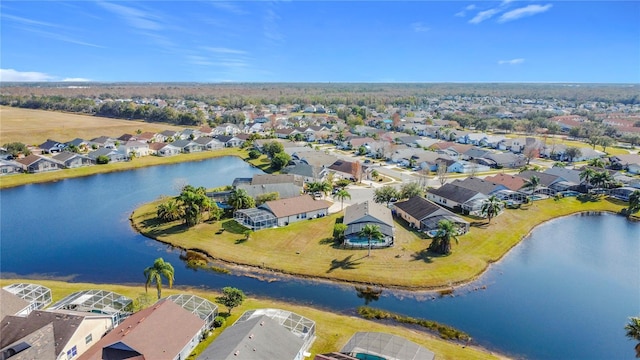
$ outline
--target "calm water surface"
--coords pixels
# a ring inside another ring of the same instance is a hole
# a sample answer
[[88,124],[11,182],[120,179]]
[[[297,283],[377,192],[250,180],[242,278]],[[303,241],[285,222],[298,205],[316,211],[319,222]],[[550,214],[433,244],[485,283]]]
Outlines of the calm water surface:
[[[511,356],[536,359],[633,359],[633,343],[625,338],[623,328],[629,316],[639,316],[640,309],[640,226],[615,215],[575,216],[555,220],[541,226],[475,283],[456,291],[455,297],[439,298],[437,294],[396,291],[386,291],[380,299],[370,305],[413,316],[428,318],[449,324],[470,333],[479,344]],[[253,295],[293,301],[349,313],[363,303],[351,286],[320,283],[274,276],[275,281],[263,281],[238,273],[230,275],[196,272],[180,265],[179,252],[142,237],[130,228],[128,216],[139,205],[165,195],[175,195],[182,184],[211,187],[230,184],[235,177],[247,177],[260,172],[234,157],[154,167],[2,190],[0,194],[0,269],[3,277],[20,276],[52,276],[79,281],[140,284],[145,280],[141,271],[160,255],[176,266],[176,284],[218,289],[229,285],[238,287]],[[485,285],[487,290],[473,290]]]

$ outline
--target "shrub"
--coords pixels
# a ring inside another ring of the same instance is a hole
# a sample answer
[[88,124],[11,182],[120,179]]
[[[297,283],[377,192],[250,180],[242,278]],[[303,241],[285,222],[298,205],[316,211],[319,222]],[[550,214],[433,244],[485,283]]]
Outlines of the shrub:
[[217,328],[221,327],[225,324],[226,318],[222,316],[217,316],[214,318],[213,325],[213,326]]
[[248,152],[249,159],[255,159],[259,158],[261,154],[258,150],[253,149]]

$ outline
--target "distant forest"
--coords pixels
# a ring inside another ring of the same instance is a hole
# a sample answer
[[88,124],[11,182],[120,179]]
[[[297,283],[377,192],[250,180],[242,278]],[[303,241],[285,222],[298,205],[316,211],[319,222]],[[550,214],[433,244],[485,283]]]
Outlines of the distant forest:
[[272,104],[278,105],[291,104],[322,104],[326,106],[341,104],[374,107],[378,105],[409,106],[420,106],[429,104],[434,98],[441,99],[445,97],[497,97],[517,99],[564,100],[578,103],[596,101],[607,103],[640,104],[640,84],[581,84],[487,83],[328,83],[239,83],[219,84],[185,83],[52,83],[3,83],[0,87],[0,104],[9,104],[11,100],[43,97],[53,100],[99,98],[97,99],[150,98],[167,100],[180,99],[205,102],[209,105],[231,108],[240,108],[245,105]]

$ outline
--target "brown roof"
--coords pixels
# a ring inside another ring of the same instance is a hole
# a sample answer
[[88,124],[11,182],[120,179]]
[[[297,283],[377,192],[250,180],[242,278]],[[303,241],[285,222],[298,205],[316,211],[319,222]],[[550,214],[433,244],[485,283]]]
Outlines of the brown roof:
[[157,143],[150,143],[149,145],[149,149],[156,151],[160,150],[161,149],[169,143],[159,142],[155,142]]
[[43,158],[43,157],[33,154],[31,154],[23,158],[17,159],[15,161],[20,163],[26,166],[28,166]]
[[323,209],[327,209],[331,206],[330,202],[323,200],[315,200],[309,195],[304,195],[292,198],[270,201],[266,202],[263,206],[268,208],[275,216],[279,218],[314,211]]
[[197,316],[185,310],[170,300],[163,299],[150,307],[134,314],[124,320],[121,324],[106,335],[80,356],[78,360],[91,359],[102,359],[103,349],[116,351],[125,347],[132,349],[131,354],[138,353],[141,359],[174,359],[198,332],[205,326],[205,322]]
[[505,174],[497,174],[497,175],[485,177],[485,180],[491,182],[503,185],[513,191],[516,191],[522,188],[525,183],[526,182],[524,178],[516,176]]
[[150,132],[144,132],[136,136],[136,138],[139,140],[151,140],[157,134]]
[[29,302],[10,292],[4,289],[0,289],[0,320],[9,315],[15,315],[22,310],[29,306]]

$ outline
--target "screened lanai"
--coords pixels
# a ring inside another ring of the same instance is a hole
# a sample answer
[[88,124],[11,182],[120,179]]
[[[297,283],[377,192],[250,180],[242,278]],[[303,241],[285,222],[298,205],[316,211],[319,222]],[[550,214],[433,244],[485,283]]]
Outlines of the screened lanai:
[[92,289],[77,292],[71,294],[57,302],[50,307],[51,310],[67,310],[111,316],[115,327],[127,317],[131,314],[129,307],[133,303],[132,299],[110,291]]
[[438,229],[439,222],[443,220],[447,220],[453,223],[458,229],[458,235],[461,235],[467,233],[469,229],[470,223],[459,217],[454,215],[438,215],[436,216],[432,216],[421,220],[421,229],[428,231],[432,231]]
[[25,316],[33,310],[43,309],[52,302],[52,294],[50,289],[41,285],[26,283],[15,283],[4,287],[3,289],[30,303],[30,306],[18,315]]
[[258,309],[247,311],[235,322],[240,323],[256,317],[262,316],[264,315],[276,321],[299,338],[303,339],[304,343],[303,349],[307,349],[315,339],[315,322],[309,319],[289,311],[278,309]]
[[194,295],[186,294],[177,294],[167,297],[167,299],[179,305],[184,309],[196,315],[206,322],[207,329],[213,328],[214,319],[218,313],[218,306],[206,299]]
[[234,219],[239,223],[255,231],[261,229],[275,227],[278,223],[278,219],[270,212],[266,210],[257,208],[253,208],[249,209],[243,209],[235,211],[234,215]]

